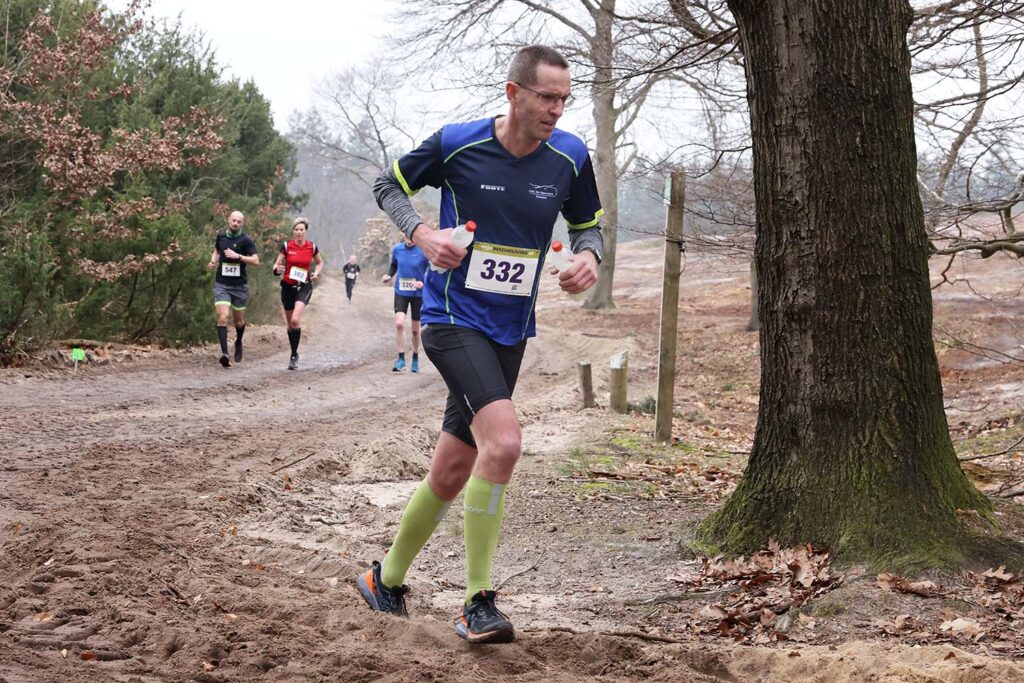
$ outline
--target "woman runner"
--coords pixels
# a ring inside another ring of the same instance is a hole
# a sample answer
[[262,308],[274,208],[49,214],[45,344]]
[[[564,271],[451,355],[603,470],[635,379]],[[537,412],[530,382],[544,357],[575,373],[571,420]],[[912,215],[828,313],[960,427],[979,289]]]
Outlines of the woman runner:
[[[282,276],[281,285],[281,298],[287,329],[291,352],[288,369],[293,371],[298,368],[298,349],[301,336],[301,318],[303,310],[310,302],[313,290],[313,284],[318,278],[324,262],[317,246],[306,238],[308,227],[308,219],[299,216],[293,221],[292,230],[293,239],[283,243],[274,265],[274,274]],[[310,273],[310,268],[315,263],[316,268]]]

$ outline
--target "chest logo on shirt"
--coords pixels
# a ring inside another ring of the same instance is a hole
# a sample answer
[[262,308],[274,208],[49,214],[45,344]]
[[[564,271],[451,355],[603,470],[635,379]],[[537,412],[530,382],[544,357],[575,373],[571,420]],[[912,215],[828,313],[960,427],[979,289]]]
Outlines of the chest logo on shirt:
[[554,185],[538,185],[530,183],[529,193],[533,196],[541,199],[545,199],[557,197],[558,193],[557,187]]
[[480,184],[480,189],[490,191],[504,192],[506,188],[504,186],[484,184]]

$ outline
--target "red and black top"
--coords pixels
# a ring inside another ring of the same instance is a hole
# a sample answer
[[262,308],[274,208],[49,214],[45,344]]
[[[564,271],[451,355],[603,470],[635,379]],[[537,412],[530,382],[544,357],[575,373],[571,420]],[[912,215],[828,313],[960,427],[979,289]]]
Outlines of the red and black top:
[[281,253],[285,255],[284,270],[282,282],[287,285],[304,285],[311,282],[310,271],[314,258],[320,252],[314,242],[307,240],[301,245],[297,244],[295,240],[290,240],[282,244]]

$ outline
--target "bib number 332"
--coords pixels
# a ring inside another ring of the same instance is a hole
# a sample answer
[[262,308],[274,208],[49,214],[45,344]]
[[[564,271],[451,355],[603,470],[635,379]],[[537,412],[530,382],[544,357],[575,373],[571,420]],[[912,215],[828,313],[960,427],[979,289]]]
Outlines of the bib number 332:
[[478,242],[473,244],[473,252],[466,281],[467,288],[513,296],[531,296],[540,254],[539,250],[514,247]]

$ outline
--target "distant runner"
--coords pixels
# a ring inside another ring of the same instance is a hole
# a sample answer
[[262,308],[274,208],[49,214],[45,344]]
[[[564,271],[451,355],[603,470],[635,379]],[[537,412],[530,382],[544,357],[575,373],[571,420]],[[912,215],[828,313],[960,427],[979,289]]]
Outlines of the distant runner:
[[394,303],[396,336],[398,356],[392,371],[398,373],[406,368],[404,324],[407,313],[411,307],[411,322],[412,356],[410,369],[414,374],[419,372],[418,352],[420,340],[420,325],[423,281],[429,264],[420,248],[415,245],[411,239],[407,238],[392,248],[389,270],[382,278],[382,282],[388,282],[396,275],[394,287]]
[[234,346],[234,362],[241,362],[243,355],[242,341],[245,329],[245,311],[249,295],[246,266],[258,266],[259,260],[255,243],[243,230],[244,216],[240,211],[233,211],[228,218],[228,231],[217,234],[214,250],[207,266],[208,270],[216,270],[213,292],[217,324],[217,332],[221,350],[220,364],[224,367],[230,367],[231,362],[228,356],[228,334],[227,325],[229,308],[232,312],[236,335]]
[[[292,226],[293,239],[283,243],[274,265],[274,274],[282,276],[281,285],[281,298],[291,351],[288,370],[297,370],[299,358],[298,350],[302,332],[301,319],[304,308],[310,303],[315,282],[318,278],[324,262],[317,245],[306,239],[309,226],[307,218],[299,217],[294,220]],[[316,268],[309,272],[314,263]]]
[[353,290],[361,269],[357,262],[357,258],[355,254],[349,256],[347,263],[343,266],[343,270],[345,278],[346,295],[349,302],[351,303]]
[[[584,292],[596,282],[602,244],[598,218],[602,215],[591,158],[584,143],[577,137],[554,127],[571,99],[568,63],[556,50],[536,44],[520,50],[512,62],[505,87],[508,115],[447,125],[378,176],[373,188],[378,203],[411,241],[420,246],[432,265],[449,271],[426,273],[423,309],[424,349],[448,386],[447,407],[427,478],[421,483],[406,506],[394,541],[384,558],[356,579],[359,590],[372,609],[405,616],[406,572],[439,523],[450,504],[464,488],[464,527],[467,576],[463,607],[455,624],[457,634],[472,643],[502,643],[516,638],[511,621],[497,608],[491,570],[504,512],[506,488],[521,453],[521,430],[512,399],[527,339],[535,334],[534,306],[543,257],[551,241],[555,221],[561,213],[568,224],[574,263],[558,273],[560,287],[567,293]],[[425,185],[441,188],[440,232],[425,225],[408,198]],[[472,244],[466,249],[451,243],[451,228],[470,221],[477,223]]]

